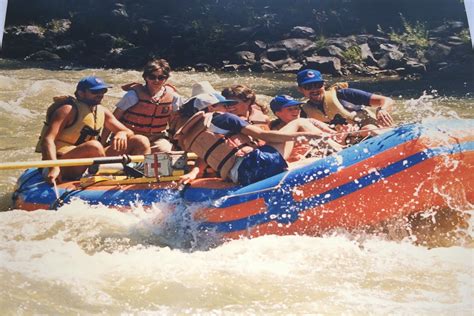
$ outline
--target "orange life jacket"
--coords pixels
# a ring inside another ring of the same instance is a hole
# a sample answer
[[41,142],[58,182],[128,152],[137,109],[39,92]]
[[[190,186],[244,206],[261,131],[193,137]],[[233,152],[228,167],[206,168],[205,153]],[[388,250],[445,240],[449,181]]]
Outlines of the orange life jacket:
[[262,112],[260,108],[256,105],[251,105],[251,109],[250,114],[248,118],[248,122],[254,125],[256,125],[260,127],[264,126],[263,128],[268,130],[268,125],[270,120],[268,116]]
[[146,87],[138,83],[132,83],[122,86],[123,90],[127,91],[131,90],[135,91],[139,99],[138,103],[126,110],[120,120],[121,122],[135,133],[140,134],[155,134],[163,132],[167,127],[172,111],[173,92],[176,90],[173,86],[166,84],[164,94],[158,99],[150,95]]
[[[294,145],[292,150],[289,156],[286,160],[290,163],[293,162],[298,161],[305,158],[306,155],[310,152],[313,147],[307,140],[303,140],[305,141],[294,141]],[[273,130],[279,130],[285,126],[286,126],[286,122],[285,124],[281,119],[278,118],[270,122],[270,129]],[[308,119],[312,121],[314,120],[312,119]]]
[[194,152],[198,157],[202,159],[211,167],[218,172],[221,178],[226,179],[228,176],[238,157],[242,157],[254,150],[257,147],[250,137],[243,134],[224,135],[212,132],[209,128],[214,113],[205,113],[201,111],[191,117],[178,131],[175,136],[180,147],[187,152]]

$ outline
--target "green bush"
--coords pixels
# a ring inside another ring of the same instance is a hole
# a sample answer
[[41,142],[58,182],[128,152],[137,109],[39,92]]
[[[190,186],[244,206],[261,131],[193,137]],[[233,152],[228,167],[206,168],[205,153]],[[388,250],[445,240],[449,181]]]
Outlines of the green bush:
[[[419,21],[417,21],[413,24],[406,20],[404,16],[400,14],[402,21],[403,28],[403,32],[397,32],[392,28],[390,28],[390,32],[387,34],[390,39],[396,43],[403,44],[407,44],[415,47],[422,50],[426,49],[429,45],[429,34],[425,24]],[[378,31],[385,34],[379,24]]]
[[354,45],[343,51],[342,54],[343,57],[345,62],[352,64],[358,64],[362,63],[362,59],[361,50],[360,46]]

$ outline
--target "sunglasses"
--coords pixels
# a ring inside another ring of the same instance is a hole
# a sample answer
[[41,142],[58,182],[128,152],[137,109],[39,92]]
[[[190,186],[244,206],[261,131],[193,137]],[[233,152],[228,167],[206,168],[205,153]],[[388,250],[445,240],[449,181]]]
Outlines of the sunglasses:
[[108,89],[106,88],[102,89],[96,90],[89,90],[91,94],[98,95],[100,94],[104,94],[108,92]]
[[166,75],[161,75],[157,76],[153,74],[151,74],[147,76],[148,79],[153,81],[157,80],[162,81],[168,79],[168,76]]
[[324,85],[324,83],[307,83],[309,84],[305,84],[301,86],[304,90],[306,90],[321,89]]

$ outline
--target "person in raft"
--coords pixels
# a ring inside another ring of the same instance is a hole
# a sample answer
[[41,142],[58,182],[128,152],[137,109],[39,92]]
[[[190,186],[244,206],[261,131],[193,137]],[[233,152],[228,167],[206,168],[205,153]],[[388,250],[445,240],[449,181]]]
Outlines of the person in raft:
[[225,98],[238,101],[235,105],[230,104],[226,111],[242,118],[251,124],[255,125],[264,129],[268,129],[268,125],[271,119],[268,117],[269,109],[264,105],[256,102],[256,93],[247,86],[238,84],[226,88],[222,90],[222,94]]
[[[116,108],[113,113],[122,123],[136,134],[147,136],[151,144],[152,152],[168,152],[172,150],[172,145],[166,132],[169,122],[173,119],[173,115],[180,107],[185,99],[177,93],[176,88],[166,82],[170,76],[171,69],[167,61],[163,59],[155,59],[148,62],[145,66],[142,74],[145,84],[133,82],[122,86],[122,89],[127,92],[120,101],[116,104]],[[106,131],[104,138],[109,135]]]
[[[308,100],[302,107],[303,112],[302,116],[319,120],[333,126],[340,132],[346,132],[351,131],[356,132],[357,138],[376,135],[381,133],[380,127],[389,127],[393,125],[393,119],[389,112],[394,102],[391,98],[376,94],[371,93],[356,89],[349,88],[347,83],[342,83],[336,84],[328,89],[325,89],[325,82],[320,72],[312,69],[305,69],[297,73],[297,79],[298,89]],[[365,106],[375,107],[375,115],[366,109]],[[354,141],[347,137],[347,143],[353,143]]]
[[[267,131],[251,124],[239,117],[225,111],[230,106],[235,105],[236,101],[227,99],[218,93],[205,93],[194,97],[195,114],[182,126],[175,136],[181,148],[188,152],[194,152],[201,161],[185,176],[181,178],[181,183],[186,183],[198,177],[203,171],[202,167],[208,165],[218,172],[220,178],[244,185],[247,185],[262,180],[285,171],[288,166],[285,159],[289,156],[293,146],[293,141],[299,137],[320,138],[326,136],[323,132],[313,125],[301,120],[295,120],[279,131]],[[262,146],[258,146],[253,139],[261,139],[267,143]]]
[[[42,159],[47,160],[81,158],[111,156],[122,154],[145,154],[150,153],[150,145],[148,140],[143,136],[136,135],[116,119],[110,110],[101,105],[101,101],[110,86],[99,78],[89,75],[78,82],[74,96],[60,96],[52,98],[54,102],[47,110],[46,120],[35,151],[42,153]],[[43,170],[44,179],[50,183],[76,179],[81,176],[88,166],[78,166],[76,167],[54,167]],[[99,139],[104,126],[114,133],[110,146],[104,148]]]
[[[300,118],[301,106],[304,102],[295,101],[286,95],[279,95],[271,100],[270,105],[271,110],[277,118],[271,121],[269,125],[271,130],[279,130],[283,128],[292,121],[299,120],[306,120],[329,135],[333,134],[332,138],[337,138],[335,130],[330,128],[328,125],[315,119],[307,118]],[[299,140],[294,143],[293,149],[290,155],[287,159],[288,162],[294,162],[305,158],[314,157],[321,157],[326,156],[332,152],[342,150],[343,147],[331,138],[324,141],[325,143],[314,146],[306,140]]]

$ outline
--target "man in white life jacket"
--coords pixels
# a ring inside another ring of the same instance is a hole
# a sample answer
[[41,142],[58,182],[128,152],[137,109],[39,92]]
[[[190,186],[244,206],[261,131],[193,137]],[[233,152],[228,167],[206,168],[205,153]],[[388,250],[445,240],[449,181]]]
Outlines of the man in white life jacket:
[[[189,152],[193,152],[206,164],[197,164],[202,166],[207,164],[217,171],[222,179],[245,185],[259,181],[282,172],[288,168],[285,160],[289,155],[293,146],[293,141],[299,137],[320,138],[325,135],[321,130],[310,124],[306,124],[299,120],[292,122],[280,131],[268,131],[251,124],[236,115],[226,112],[226,107],[235,104],[236,100],[228,100],[218,93],[204,93],[194,97],[194,106],[197,112],[185,123],[175,136],[181,148]],[[180,181],[186,183],[195,178],[203,171],[196,167]],[[262,146],[258,146],[252,139],[261,139],[267,143]]]
[[[42,160],[66,159],[111,156],[122,154],[150,154],[150,145],[148,139],[140,135],[136,135],[117,120],[109,110],[100,104],[105,94],[110,86],[97,77],[90,76],[82,79],[78,82],[74,96],[62,96],[54,98],[54,103],[48,108],[46,120],[37,147],[37,151],[42,152]],[[78,166],[76,167],[53,167],[44,173],[46,180],[51,183],[57,181],[70,180],[80,177],[88,166]],[[104,126],[115,134],[109,147],[104,148],[100,141],[100,136]]]

